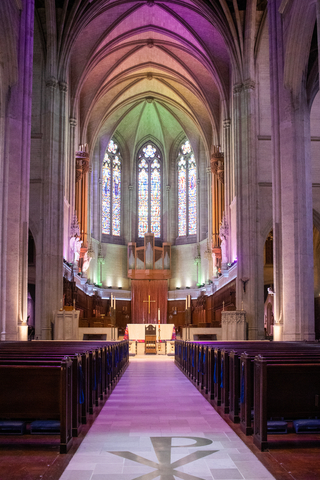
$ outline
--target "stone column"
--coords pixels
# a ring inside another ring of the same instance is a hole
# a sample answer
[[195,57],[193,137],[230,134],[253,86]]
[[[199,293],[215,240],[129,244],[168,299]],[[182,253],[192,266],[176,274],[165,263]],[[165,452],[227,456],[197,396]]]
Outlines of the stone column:
[[37,296],[39,300],[36,304],[36,335],[43,339],[51,339],[51,323],[53,319],[53,312],[60,308],[63,294],[63,254],[64,202],[64,175],[65,149],[59,146],[63,143],[67,126],[65,113],[66,105],[65,98],[66,88],[59,89],[57,80],[53,77],[49,77],[46,83],[45,98],[44,121],[45,126],[43,148],[44,152],[43,165],[42,203],[41,248],[37,250]]
[[133,193],[133,185],[130,184],[128,188],[129,188],[129,227],[129,237],[131,243],[133,241],[132,226],[133,219],[132,217]]
[[211,246],[213,230],[212,229],[212,175],[211,168],[210,166],[206,168],[207,180],[208,201],[208,240]]
[[318,50],[318,61],[319,77],[320,79],[320,0],[316,0],[316,7],[317,25],[317,32]]
[[234,86],[234,111],[235,133],[235,163],[236,169],[235,180],[237,202],[236,207],[237,253],[238,260],[237,269],[237,307],[240,311],[240,306],[244,304],[244,309],[247,313],[248,335],[249,340],[264,338],[263,317],[263,279],[259,270],[258,251],[257,180],[256,168],[257,162],[255,156],[255,83],[249,79],[242,84]]
[[171,218],[170,199],[170,194],[171,186],[169,185],[166,186],[166,190],[167,198],[166,197],[167,205],[167,230],[166,241],[169,242],[170,242],[170,235],[171,230],[170,228],[171,222]]
[[20,16],[17,15],[17,43],[16,47],[18,54],[18,80],[11,88],[6,107],[5,128],[2,139],[5,146],[3,169],[3,177],[1,181],[1,193],[3,197],[2,212],[3,217],[1,239],[1,315],[2,319],[1,328],[1,340],[19,340],[19,331],[27,318],[28,239],[29,203],[30,163],[31,121],[31,108],[33,51],[34,1],[23,0]]
[[232,261],[231,248],[231,233],[230,231],[232,227],[231,223],[230,206],[234,197],[234,178],[233,171],[234,173],[233,165],[231,165],[231,123],[230,119],[226,119],[223,123],[223,129],[224,133],[223,138],[224,165],[224,210],[226,221],[229,227],[229,236],[227,246],[227,253],[228,261]]
[[283,23],[279,10],[281,0],[270,0],[268,7],[270,50],[272,129],[273,223],[274,247],[274,283],[275,291],[274,314],[275,318],[274,335],[275,340],[314,340],[313,248],[312,188],[310,142],[310,117],[305,86],[301,84],[299,93],[294,93],[284,86],[284,54]]
[[201,216],[201,208],[200,203],[201,199],[200,190],[200,178],[197,178],[197,243],[201,242],[200,241],[201,229],[201,220],[200,222]]

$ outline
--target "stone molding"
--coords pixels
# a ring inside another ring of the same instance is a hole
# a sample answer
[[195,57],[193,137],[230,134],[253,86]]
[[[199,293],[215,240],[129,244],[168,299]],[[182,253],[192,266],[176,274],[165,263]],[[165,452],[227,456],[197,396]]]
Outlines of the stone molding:
[[55,89],[57,87],[58,83],[57,79],[54,77],[53,76],[49,77],[46,81],[46,87],[48,87],[52,89]]
[[68,84],[65,82],[64,81],[60,81],[59,84],[60,91],[66,93],[68,90]]
[[242,83],[235,84],[233,87],[233,92],[235,96],[240,95],[243,91],[247,91],[254,90],[255,88],[255,81],[249,78]]

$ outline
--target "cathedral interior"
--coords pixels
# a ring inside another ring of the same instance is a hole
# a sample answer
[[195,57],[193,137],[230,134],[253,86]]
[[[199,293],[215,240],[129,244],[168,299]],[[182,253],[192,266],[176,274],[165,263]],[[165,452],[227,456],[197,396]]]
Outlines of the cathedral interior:
[[[82,322],[103,317],[108,324],[114,298],[115,322],[121,330],[129,323],[156,323],[159,306],[162,323],[174,323],[178,329],[186,324],[186,300],[190,294],[193,326],[221,327],[222,312],[245,312],[248,339],[313,340],[320,337],[320,108],[319,81],[320,3],[312,0],[95,0],[1,0],[0,5],[0,225],[0,250],[1,340],[24,340],[26,325],[33,328],[35,339],[51,339],[55,311],[74,305]],[[145,289],[146,282],[162,292],[149,312],[133,305],[134,292]],[[145,243],[148,233],[152,243]]]

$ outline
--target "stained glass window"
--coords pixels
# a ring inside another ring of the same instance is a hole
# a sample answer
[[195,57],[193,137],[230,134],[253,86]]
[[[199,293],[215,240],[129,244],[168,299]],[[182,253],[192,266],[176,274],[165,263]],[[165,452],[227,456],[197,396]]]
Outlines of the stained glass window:
[[197,231],[197,172],[196,161],[189,141],[186,141],[181,147],[181,149],[178,161],[178,236],[196,235]]
[[121,159],[117,144],[112,140],[110,140],[104,157],[102,171],[102,233],[109,235],[120,236],[121,227],[120,223],[121,217]]
[[161,237],[161,157],[157,148],[153,144],[148,144],[142,148],[139,154],[138,167],[138,236],[142,238],[146,232],[153,232],[156,238]]

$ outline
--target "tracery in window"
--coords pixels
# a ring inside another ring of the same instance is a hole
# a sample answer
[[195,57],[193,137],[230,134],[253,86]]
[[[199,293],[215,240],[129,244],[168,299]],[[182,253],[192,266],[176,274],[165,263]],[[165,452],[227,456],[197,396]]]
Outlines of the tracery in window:
[[156,238],[160,238],[161,234],[161,156],[156,146],[152,144],[147,144],[140,152],[138,158],[138,237],[142,238],[146,232],[153,232]]
[[187,140],[181,147],[177,167],[178,165],[178,236],[180,237],[190,235],[195,235],[197,232],[197,170],[196,161],[189,141]]
[[121,156],[117,144],[112,140],[110,140],[104,157],[102,169],[102,233],[108,235],[120,236],[121,228],[121,166]]

